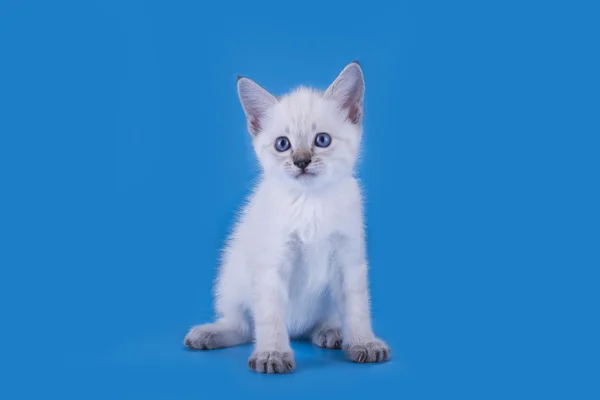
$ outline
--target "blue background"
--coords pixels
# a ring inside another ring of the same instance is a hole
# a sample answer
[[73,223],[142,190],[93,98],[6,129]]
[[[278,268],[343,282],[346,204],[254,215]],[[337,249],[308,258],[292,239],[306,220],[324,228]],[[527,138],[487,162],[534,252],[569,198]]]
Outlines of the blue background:
[[[590,1],[397,1],[208,2],[191,1],[0,1],[0,210],[1,398],[121,398],[176,399],[233,398],[384,398],[413,399],[599,398],[598,382],[599,154],[599,9]],[[204,353],[184,350],[181,343],[188,327],[211,318],[211,289],[219,248],[258,171],[235,88],[236,74],[248,75],[278,95],[300,83],[325,88],[353,58],[361,60],[367,81],[364,159],[359,169],[366,191],[374,328],[393,348],[393,361],[380,365],[356,365],[343,361],[343,354],[296,342],[297,372],[286,377],[251,374],[246,365],[251,346]]]

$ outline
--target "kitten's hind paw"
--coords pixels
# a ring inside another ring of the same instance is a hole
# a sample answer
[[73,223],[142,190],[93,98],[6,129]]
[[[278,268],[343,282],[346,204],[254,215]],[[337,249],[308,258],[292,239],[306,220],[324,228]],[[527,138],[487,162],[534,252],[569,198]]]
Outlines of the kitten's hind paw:
[[249,342],[251,337],[226,325],[218,323],[208,323],[210,324],[199,325],[194,327],[189,331],[184,340],[184,345],[194,349],[207,350],[233,346]]
[[353,362],[362,363],[367,363],[382,362],[388,360],[391,354],[391,351],[388,345],[380,339],[373,340],[362,343],[354,343],[343,347],[346,354]]
[[329,328],[325,327],[315,332],[312,336],[312,343],[320,347],[332,349],[340,349],[342,345],[342,338],[340,329],[334,328]]
[[295,366],[293,355],[291,351],[282,352],[278,351],[265,351],[263,352],[255,351],[248,360],[248,366],[253,370],[257,372],[270,374],[275,373],[287,373],[292,371]]
[[189,331],[184,340],[184,344],[189,347],[200,350],[208,350],[223,347],[224,337],[223,333],[211,327],[210,323],[205,325],[199,325],[194,327]]

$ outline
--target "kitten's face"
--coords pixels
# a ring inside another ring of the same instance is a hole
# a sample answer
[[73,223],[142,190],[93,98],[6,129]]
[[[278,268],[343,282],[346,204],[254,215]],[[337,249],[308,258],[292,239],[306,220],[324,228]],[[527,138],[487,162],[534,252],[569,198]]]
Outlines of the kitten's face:
[[278,100],[248,78],[241,78],[238,82],[240,98],[248,119],[249,130],[253,137],[253,144],[257,155],[265,174],[280,180],[282,184],[300,188],[318,188],[326,186],[352,174],[359,148],[362,131],[362,102],[364,90],[364,83],[361,70],[357,63],[353,63],[346,67],[336,80],[324,93],[306,88],[298,88]]

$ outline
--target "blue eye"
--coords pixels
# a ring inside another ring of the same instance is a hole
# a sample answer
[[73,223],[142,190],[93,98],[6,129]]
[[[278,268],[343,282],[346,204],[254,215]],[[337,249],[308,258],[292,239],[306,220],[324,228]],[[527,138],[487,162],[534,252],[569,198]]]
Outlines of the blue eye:
[[284,152],[288,150],[290,147],[290,143],[288,138],[283,136],[276,139],[275,146],[276,150],[280,152]]
[[319,147],[327,147],[330,145],[331,141],[332,140],[330,135],[326,133],[322,132],[324,133],[318,133],[315,138],[315,145]]

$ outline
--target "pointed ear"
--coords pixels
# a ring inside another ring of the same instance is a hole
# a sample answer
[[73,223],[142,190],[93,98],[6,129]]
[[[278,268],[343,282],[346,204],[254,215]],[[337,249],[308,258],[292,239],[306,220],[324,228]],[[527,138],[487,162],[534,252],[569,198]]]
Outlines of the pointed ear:
[[362,123],[363,113],[364,81],[363,72],[357,60],[347,65],[325,92],[324,97],[333,99],[338,102],[339,107],[347,113],[349,121],[354,124],[358,124]]
[[266,90],[252,80],[244,77],[239,76],[237,82],[238,94],[247,119],[248,127],[249,130],[252,135],[257,135],[262,129],[262,124],[266,111],[275,104],[276,104],[278,100]]

